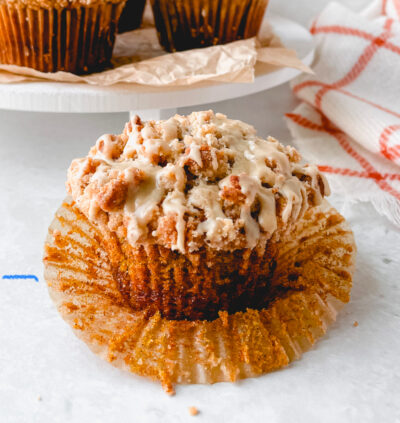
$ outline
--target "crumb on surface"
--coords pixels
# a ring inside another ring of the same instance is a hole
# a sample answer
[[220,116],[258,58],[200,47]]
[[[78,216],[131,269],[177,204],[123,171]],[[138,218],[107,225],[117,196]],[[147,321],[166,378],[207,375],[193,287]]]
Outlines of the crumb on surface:
[[162,386],[165,393],[170,396],[174,396],[176,392],[175,391],[173,384],[168,380],[165,380],[162,382]]
[[358,321],[354,321],[353,326],[356,327],[359,325]]
[[199,410],[196,407],[192,406],[190,407],[189,408],[189,413],[191,416],[195,416],[199,414]]
[[42,398],[40,394],[37,399],[38,401],[42,401]]

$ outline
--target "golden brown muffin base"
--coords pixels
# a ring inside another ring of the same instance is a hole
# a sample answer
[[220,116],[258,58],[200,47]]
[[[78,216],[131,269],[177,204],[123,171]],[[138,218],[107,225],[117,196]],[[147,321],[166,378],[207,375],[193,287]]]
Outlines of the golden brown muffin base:
[[167,392],[173,392],[173,383],[212,383],[256,376],[285,366],[308,349],[326,332],[328,325],[334,321],[338,309],[349,300],[356,249],[352,233],[343,218],[325,201],[321,207],[310,211],[280,247],[275,274],[271,284],[288,288],[284,294],[278,296],[259,310],[251,309],[235,313],[221,312],[217,319],[210,321],[179,321],[162,318],[158,312],[151,317],[144,311],[134,311],[122,296],[112,275],[107,255],[102,246],[102,236],[68,200],[59,210],[50,228],[45,248],[45,275],[50,294],[63,318],[72,326],[76,335],[86,342],[91,349],[117,367],[161,381]]
[[118,3],[108,2],[94,3],[93,5],[83,6],[79,4],[69,4],[64,7],[40,7],[21,4],[17,2],[5,1],[0,3],[0,63],[29,67],[44,72],[66,71],[78,74],[87,73],[100,70],[110,65],[116,30],[119,17],[126,1],[122,0]]
[[210,320],[217,318],[219,311],[235,312],[244,310],[248,307],[256,308],[265,304],[275,293],[270,284],[270,279],[275,267],[276,244],[270,243],[264,252],[248,249],[237,250],[233,252],[221,251],[205,247],[196,252],[183,254],[156,244],[146,246],[132,247],[126,242],[120,242],[115,235],[108,231],[103,233],[104,247],[110,260],[112,272],[120,291],[134,310],[147,310],[149,315],[160,312],[161,316],[169,319]]
[[197,1],[173,0],[151,0],[154,17],[161,45],[168,51],[178,51],[215,45],[253,37],[257,35],[269,0],[201,0]]

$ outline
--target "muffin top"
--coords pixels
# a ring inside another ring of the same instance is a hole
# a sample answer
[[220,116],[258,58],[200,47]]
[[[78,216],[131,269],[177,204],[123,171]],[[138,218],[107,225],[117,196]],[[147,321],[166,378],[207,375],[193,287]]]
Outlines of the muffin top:
[[168,120],[142,122],[138,116],[127,124],[122,135],[105,135],[99,138],[87,157],[73,161],[68,171],[67,190],[72,196],[80,210],[93,222],[114,232],[122,239],[126,239],[132,246],[155,243],[183,253],[196,251],[206,245],[211,248],[230,251],[245,248],[264,247],[272,235],[287,228],[301,218],[307,209],[321,203],[323,195],[329,195],[329,188],[325,179],[315,166],[299,164],[300,156],[293,147],[285,147],[272,137],[265,139],[258,137],[253,127],[238,120],[232,120],[221,114],[207,111],[184,116],[176,115]]

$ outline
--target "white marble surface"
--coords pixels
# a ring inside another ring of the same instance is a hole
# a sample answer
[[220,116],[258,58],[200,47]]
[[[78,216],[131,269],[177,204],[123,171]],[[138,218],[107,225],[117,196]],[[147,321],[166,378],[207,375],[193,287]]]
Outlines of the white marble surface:
[[[325,338],[300,360],[282,371],[234,384],[199,385],[178,387],[175,398],[165,395],[158,384],[117,370],[93,355],[61,319],[50,301],[42,275],[43,269],[41,260],[45,235],[53,214],[65,195],[64,185],[66,170],[72,158],[84,155],[100,134],[107,132],[120,132],[127,118],[127,114],[89,115],[54,115],[0,111],[0,223],[0,275],[17,273],[38,275],[39,280],[0,280],[0,422],[10,423],[19,422],[167,422],[264,422],[275,423],[364,422],[400,422],[400,275],[400,232],[366,204],[351,205],[334,196],[330,200],[349,220],[355,232],[359,252],[352,299]],[[271,134],[285,141],[290,139],[282,115],[293,109],[296,103],[286,85],[267,92],[211,106],[215,109],[254,124],[261,134]],[[304,17],[299,11],[299,20],[307,20],[309,3],[304,0]],[[190,417],[188,406],[195,406],[201,411],[197,417]],[[278,1],[272,0],[272,6],[276,9]]]

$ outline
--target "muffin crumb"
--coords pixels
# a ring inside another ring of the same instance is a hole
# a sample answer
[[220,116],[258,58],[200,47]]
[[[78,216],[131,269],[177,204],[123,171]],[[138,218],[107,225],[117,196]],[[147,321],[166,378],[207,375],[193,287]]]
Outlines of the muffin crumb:
[[199,410],[194,406],[190,406],[192,407],[189,407],[189,413],[191,416],[195,416],[199,414]]
[[359,324],[358,321],[354,321],[353,325],[354,327],[358,327]]

